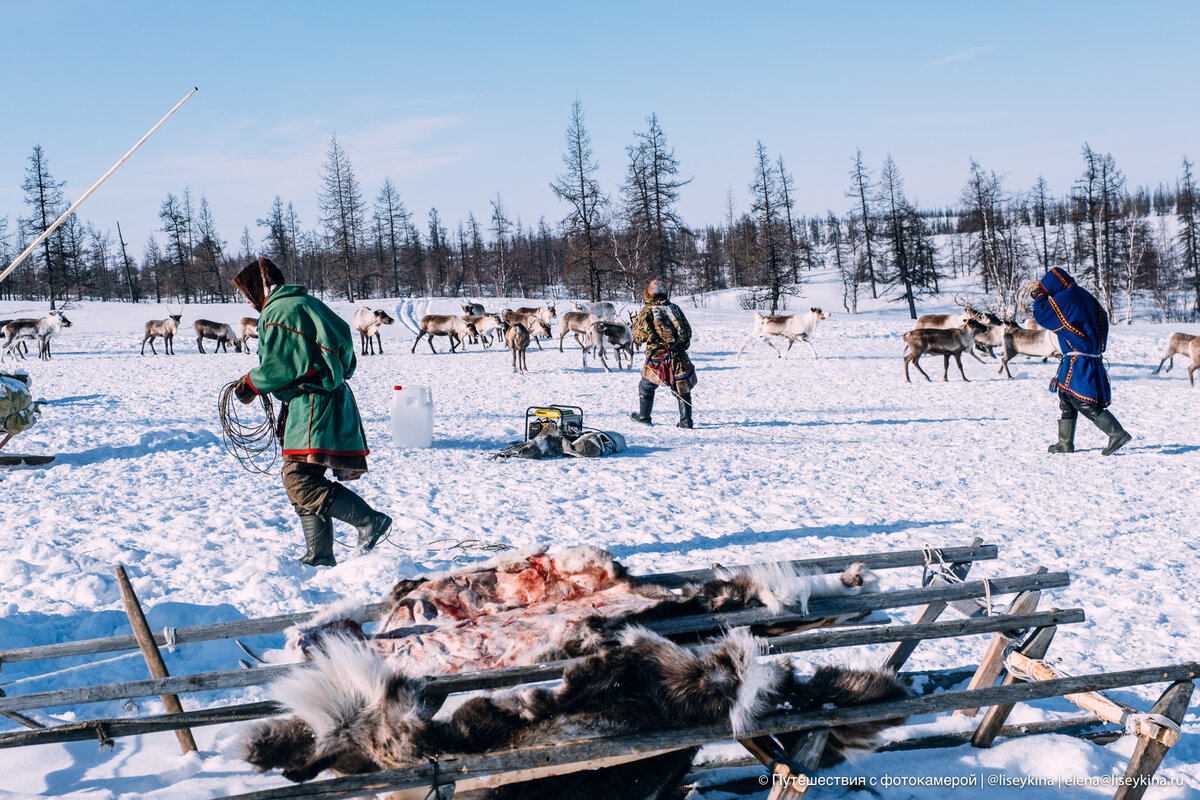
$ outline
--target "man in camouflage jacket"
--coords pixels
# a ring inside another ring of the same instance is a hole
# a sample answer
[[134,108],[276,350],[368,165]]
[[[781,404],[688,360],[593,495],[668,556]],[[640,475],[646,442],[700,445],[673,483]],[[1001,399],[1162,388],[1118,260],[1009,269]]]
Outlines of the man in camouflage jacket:
[[691,390],[696,383],[695,369],[687,354],[692,334],[691,327],[680,308],[669,301],[665,285],[660,280],[652,280],[643,291],[644,306],[633,321],[633,337],[635,342],[646,344],[645,361],[639,386],[639,411],[630,415],[633,420],[645,424],[650,425],[655,392],[658,386],[666,386],[677,396],[680,415],[677,427],[693,428]]
[[284,487],[299,517],[308,550],[299,561],[316,566],[334,566],[332,517],[353,525],[358,531],[358,553],[369,551],[392,525],[391,517],[375,510],[347,486],[324,477],[329,468],[339,480],[355,480],[367,471],[365,433],[354,397],[346,383],[356,368],[355,348],[349,325],[301,286],[287,284],[283,275],[269,259],[261,258],[249,265],[232,282],[258,312],[259,365],[239,380],[234,391],[241,402],[252,403],[258,395],[271,394],[283,402],[279,426],[284,462],[282,473]]

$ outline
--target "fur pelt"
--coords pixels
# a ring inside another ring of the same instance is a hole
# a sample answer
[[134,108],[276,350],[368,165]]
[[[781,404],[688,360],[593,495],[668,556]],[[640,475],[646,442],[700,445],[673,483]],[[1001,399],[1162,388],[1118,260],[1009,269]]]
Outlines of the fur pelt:
[[737,570],[720,571],[714,579],[675,591],[630,577],[606,550],[585,546],[551,553],[535,551],[497,559],[475,568],[424,580],[403,580],[395,586],[378,632],[369,638],[357,632],[356,618],[346,622],[336,614],[325,614],[289,635],[291,646],[307,654],[326,634],[358,635],[387,657],[392,666],[406,674],[418,675],[527,665],[548,660],[587,655],[613,643],[623,628],[664,618],[765,607],[775,613],[787,608],[807,609],[809,599],[853,595],[877,590],[877,578],[860,563],[835,576],[799,574],[788,564],[763,564]]
[[[272,686],[272,696],[296,716],[257,724],[242,742],[243,757],[261,771],[280,768],[290,780],[306,781],[325,769],[348,775],[404,766],[451,753],[462,754],[653,730],[729,723],[735,734],[753,727],[763,716],[779,707],[810,711],[828,704],[850,705],[899,697],[905,693],[891,672],[825,667],[807,681],[796,676],[785,661],[759,661],[759,643],[745,630],[734,631],[716,644],[687,649],[642,629],[630,628],[613,644],[569,667],[557,688],[526,688],[471,697],[446,718],[432,718],[422,700],[422,681],[393,671],[378,653],[359,641],[329,636],[308,664]],[[692,760],[692,750],[630,764],[471,793],[480,800],[541,797],[618,800],[655,796],[650,789],[673,785]],[[821,763],[835,764],[851,749],[869,748],[877,732],[902,719],[837,728],[831,735]]]

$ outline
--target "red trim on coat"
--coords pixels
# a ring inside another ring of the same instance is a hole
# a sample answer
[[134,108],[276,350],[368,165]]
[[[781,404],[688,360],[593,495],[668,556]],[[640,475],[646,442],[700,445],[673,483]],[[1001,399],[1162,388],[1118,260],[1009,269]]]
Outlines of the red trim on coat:
[[248,386],[253,390],[256,395],[262,396],[264,394],[258,390],[253,384],[250,377],[249,372],[245,377],[246,382]]
[[277,326],[283,328],[283,329],[301,336],[303,338],[310,341],[323,350],[329,352],[333,351],[329,348],[321,345],[314,339],[299,331],[277,322],[266,323],[265,327]]
[[286,449],[282,451],[284,455],[303,455],[320,454],[350,456],[366,456],[370,454],[370,450],[356,451],[341,451],[323,448],[311,448],[302,450]]

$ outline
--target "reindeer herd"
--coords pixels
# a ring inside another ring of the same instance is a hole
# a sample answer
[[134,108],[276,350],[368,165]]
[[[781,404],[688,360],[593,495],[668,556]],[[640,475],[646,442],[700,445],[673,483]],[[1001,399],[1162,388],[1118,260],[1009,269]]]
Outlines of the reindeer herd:
[[1013,357],[1020,355],[1044,359],[1061,358],[1055,335],[1037,324],[1032,318],[1026,320],[1024,327],[1011,318],[1001,319],[994,311],[978,309],[954,295],[955,302],[962,309],[960,313],[924,315],[918,319],[914,329],[902,335],[908,351],[904,358],[905,382],[911,382],[909,371],[910,363],[927,381],[931,380],[919,364],[919,358],[924,354],[942,355],[944,359],[943,381],[948,380],[949,359],[954,358],[963,380],[967,381],[961,358],[964,351],[984,364],[977,352],[984,352],[995,359],[995,348],[1001,348],[1000,366],[996,373],[1012,377],[1008,364]]
[[[634,314],[626,311],[629,324],[617,320],[617,309],[611,302],[577,303],[560,318],[553,304],[488,312],[479,302],[461,305],[461,314],[427,314],[406,324],[416,335],[410,353],[424,337],[435,355],[434,337],[447,337],[450,354],[476,343],[486,349],[502,342],[511,353],[514,373],[527,371],[527,350],[531,343],[542,349],[541,339],[553,339],[552,325],[559,320],[558,346],[563,353],[565,339],[571,335],[581,349],[583,371],[589,370],[588,357],[598,359],[605,370],[612,373],[607,354],[615,353],[617,369],[632,369],[635,349],[631,326]],[[964,352],[984,364],[980,352],[1000,361],[997,373],[1012,377],[1008,363],[1019,354],[1044,361],[1062,357],[1054,333],[1039,326],[1031,317],[1021,323],[985,308],[978,308],[955,295],[959,313],[923,315],[902,338],[907,348],[903,358],[905,381],[911,383],[910,364],[928,381],[932,380],[918,362],[923,355],[943,356],[943,381],[948,380],[949,362],[953,357],[963,380],[968,381],[961,361]],[[819,357],[811,341],[818,324],[831,315],[816,306],[805,313],[789,315],[755,315],[750,332],[735,355],[739,358],[754,341],[763,341],[782,359],[796,342],[805,344],[815,359]],[[25,359],[29,341],[37,342],[39,360],[51,359],[51,340],[72,324],[62,307],[42,317],[0,320],[0,360],[9,357]],[[199,352],[205,354],[204,340],[215,342],[214,351],[252,352],[248,340],[258,338],[256,317],[244,317],[235,325],[197,318],[191,323]],[[362,356],[383,353],[381,328],[397,321],[383,310],[361,306],[353,313],[352,327],[359,332]],[[1177,332],[1171,334],[1155,375],[1172,370],[1175,355],[1187,358],[1189,384],[1194,386],[1194,373],[1200,369],[1200,336]],[[158,354],[154,341],[161,338],[164,355],[175,355],[174,342],[184,315],[168,311],[167,318],[144,323],[141,355],[149,343],[153,356]],[[771,340],[786,340],[787,346],[781,353]]]

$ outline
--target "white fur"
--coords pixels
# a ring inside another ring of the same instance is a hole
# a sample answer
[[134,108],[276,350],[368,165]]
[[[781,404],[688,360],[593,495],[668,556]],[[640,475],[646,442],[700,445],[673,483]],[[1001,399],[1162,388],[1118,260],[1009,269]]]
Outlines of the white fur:
[[269,692],[272,698],[292,711],[312,728],[320,741],[354,720],[367,708],[374,708],[385,693],[388,679],[393,674],[379,654],[358,641],[339,636],[331,636],[323,641],[321,649],[313,653],[310,662],[271,684]]
[[734,648],[740,665],[741,682],[736,701],[730,712],[730,724],[735,735],[751,728],[756,720],[767,710],[767,697],[777,686],[781,676],[775,660],[760,661],[758,657],[761,651],[760,642],[752,636],[748,628],[739,628],[730,632],[718,646]]

